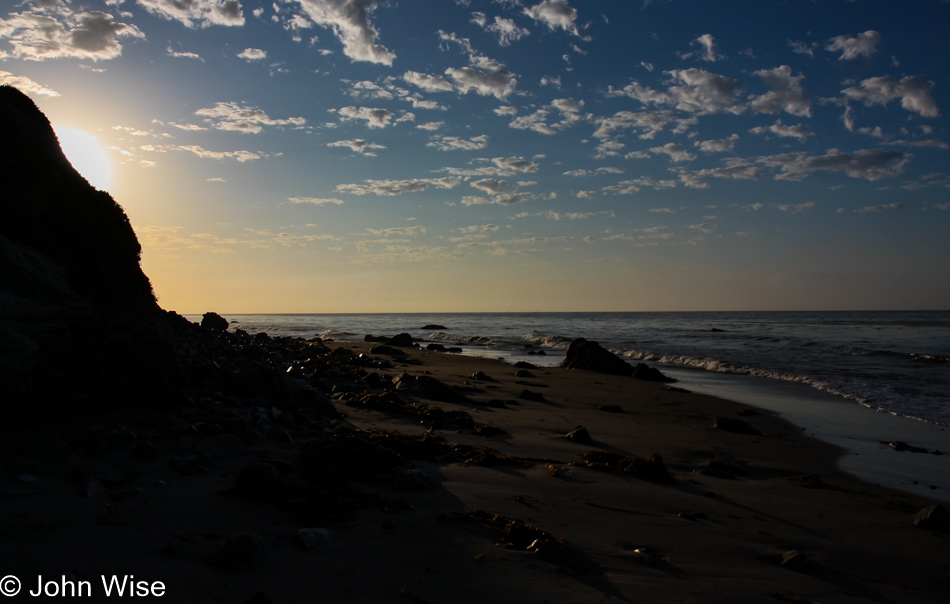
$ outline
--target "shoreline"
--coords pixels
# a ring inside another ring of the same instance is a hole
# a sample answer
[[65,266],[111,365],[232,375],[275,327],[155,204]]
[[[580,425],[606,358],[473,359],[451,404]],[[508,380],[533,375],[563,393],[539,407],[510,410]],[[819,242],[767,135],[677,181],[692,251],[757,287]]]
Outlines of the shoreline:
[[[334,342],[317,356],[321,388],[332,386],[333,404],[341,419],[312,423],[313,413],[291,401],[270,408],[229,402],[210,391],[208,400],[189,402],[173,413],[127,409],[96,420],[107,422],[91,448],[56,448],[84,427],[75,421],[15,435],[5,443],[5,517],[0,523],[3,551],[18,552],[5,571],[22,577],[69,575],[79,581],[126,573],[150,582],[161,581],[174,601],[285,602],[480,602],[515,598],[533,602],[600,601],[698,602],[702,601],[943,602],[950,534],[914,525],[915,514],[934,500],[862,482],[834,465],[841,449],[803,433],[776,413],[658,383],[579,370],[539,367],[522,371],[499,360],[407,349],[375,350],[376,344]],[[348,435],[407,440],[396,469],[356,463],[368,450],[306,461]],[[635,474],[583,464],[592,449],[663,464],[664,474]],[[343,509],[322,498],[300,507],[295,498],[316,470],[337,477],[315,491],[345,498]],[[237,413],[263,414],[278,429],[256,436],[238,430]],[[715,429],[719,417],[739,418],[766,436]],[[431,422],[438,417],[463,419],[467,413],[475,424]],[[273,356],[290,344],[269,339]],[[537,537],[523,542],[512,527]],[[206,473],[192,473],[195,462],[207,467]],[[580,425],[588,434],[567,437]]]
[[[945,425],[917,418],[887,413],[836,393],[826,392],[807,384],[751,375],[715,372],[697,368],[651,362],[655,366],[680,381],[680,386],[740,404],[774,412],[812,436],[842,449],[837,464],[839,468],[867,482],[950,503],[950,433]],[[546,367],[554,367],[563,359],[565,350],[555,349],[542,356],[463,345],[461,355],[494,360],[509,364],[522,360]],[[939,451],[944,455],[895,451],[888,443],[900,441],[919,447]],[[636,362],[622,356],[629,363]]]

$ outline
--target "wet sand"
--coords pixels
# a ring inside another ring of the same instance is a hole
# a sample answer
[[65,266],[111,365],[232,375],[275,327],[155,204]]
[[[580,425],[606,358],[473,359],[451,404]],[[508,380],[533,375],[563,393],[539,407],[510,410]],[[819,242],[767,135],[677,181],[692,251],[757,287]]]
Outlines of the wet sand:
[[[396,391],[402,400],[469,413],[478,422],[504,430],[489,437],[452,424],[431,429],[429,438],[470,452],[489,447],[509,464],[488,466],[445,459],[415,459],[412,466],[439,483],[412,490],[387,476],[350,485],[378,505],[357,505],[348,519],[322,523],[331,539],[306,550],[296,542],[301,521],[272,502],[234,495],[235,478],[249,464],[262,461],[293,469],[314,431],[288,424],[288,442],[267,441],[244,444],[231,439],[183,438],[153,441],[155,454],[139,460],[125,443],[80,457],[59,448],[57,438],[69,425],[14,435],[5,443],[0,574],[19,575],[25,586],[35,586],[37,576],[93,581],[92,601],[108,601],[96,587],[102,574],[135,574],[135,580],[163,581],[166,599],[178,602],[555,602],[944,602],[950,583],[950,534],[913,526],[915,512],[934,503],[929,498],[863,482],[837,467],[841,449],[811,437],[772,412],[713,397],[670,389],[669,385],[583,371],[541,367],[528,370],[534,377],[515,377],[515,367],[490,359],[411,350],[408,357],[422,364],[405,364],[393,357],[394,368],[376,372],[390,377],[427,375],[456,388],[468,401],[455,403],[430,400],[416,390]],[[431,427],[417,418],[366,407],[336,399],[343,426],[421,436]],[[588,450],[661,457],[671,480],[656,482],[616,471],[569,464]],[[240,534],[251,534],[247,564],[218,564],[224,542]],[[172,469],[169,460],[202,451],[208,453],[210,473],[190,477]],[[105,420],[132,427],[169,421],[158,412],[116,415]],[[736,433],[714,428],[717,416],[742,419],[762,435]],[[101,491],[77,488],[82,476],[109,477]],[[588,429],[592,443],[573,442],[564,436],[579,425]],[[530,544],[503,529],[524,522]],[[330,345],[365,353],[372,345],[339,343]],[[522,398],[525,389],[542,397]],[[491,379],[472,379],[479,370]]]

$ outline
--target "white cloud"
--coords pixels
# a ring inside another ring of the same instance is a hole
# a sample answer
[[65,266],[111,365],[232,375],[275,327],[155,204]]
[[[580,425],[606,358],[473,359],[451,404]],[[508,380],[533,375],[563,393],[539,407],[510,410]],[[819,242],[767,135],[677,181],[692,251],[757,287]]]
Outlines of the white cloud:
[[507,182],[503,180],[498,180],[489,178],[485,178],[477,181],[471,182],[470,185],[475,188],[479,189],[489,194],[499,194],[507,190],[508,186]]
[[441,151],[464,150],[480,150],[487,147],[489,139],[488,135],[480,135],[467,140],[452,136],[445,136],[435,137],[425,146],[435,148]]
[[494,113],[499,116],[512,116],[517,115],[518,111],[517,109],[511,106],[501,106],[493,110]]
[[196,145],[164,145],[156,146],[146,145],[138,148],[143,150],[162,153],[170,151],[184,151],[192,153],[202,158],[213,159],[233,159],[242,163],[262,158],[260,154],[244,150],[219,152],[207,150],[200,146]]
[[99,11],[79,12],[64,4],[56,6],[56,10],[44,10],[43,6],[33,8],[27,12],[11,13],[10,19],[0,20],[0,38],[6,38],[12,46],[12,56],[22,59],[38,61],[57,58],[73,58],[97,61],[111,59],[121,55],[122,47],[117,40],[121,38],[145,39],[145,35],[134,25],[116,22],[112,15]]
[[364,120],[369,128],[384,128],[389,126],[395,114],[385,109],[380,108],[358,107],[348,106],[339,109],[337,112],[343,120]]
[[449,92],[455,89],[452,83],[440,76],[434,76],[412,71],[408,71],[402,77],[405,81],[418,87],[428,92]]
[[607,96],[626,96],[639,101],[646,105],[671,106],[681,111],[692,113],[705,114],[726,112],[736,114],[742,113],[746,108],[736,102],[736,98],[741,88],[740,83],[735,79],[719,75],[697,68],[681,70],[673,70],[665,72],[670,76],[670,85],[666,92],[643,86],[635,81],[620,90],[608,89]]
[[332,29],[343,45],[345,55],[354,61],[364,61],[391,66],[397,56],[384,46],[377,43],[378,33],[370,21],[370,15],[378,6],[386,4],[386,0],[294,0],[299,4],[309,19],[319,25]]
[[59,93],[40,84],[24,76],[14,76],[11,72],[0,71],[0,85],[8,85],[14,87],[27,94],[35,94],[53,97],[60,96]]
[[444,73],[449,77],[455,90],[462,94],[466,94],[472,90],[482,96],[494,96],[500,100],[504,100],[509,95],[516,91],[517,81],[516,77],[506,69],[504,64],[476,52],[467,38],[461,38],[453,33],[447,33],[440,30],[439,36],[442,43],[456,43],[464,53],[468,55],[470,65],[460,68],[447,68]]
[[829,43],[825,48],[828,51],[833,52],[842,51],[839,60],[852,60],[862,56],[869,57],[876,51],[876,47],[880,40],[880,35],[877,31],[869,30],[854,37],[843,35],[832,38]]
[[300,204],[327,205],[341,205],[345,202],[341,200],[333,198],[324,198],[302,197],[292,197],[287,199],[293,203]]
[[539,4],[523,10],[524,14],[535,20],[543,23],[547,25],[549,29],[553,31],[559,28],[569,33],[579,36],[579,32],[575,23],[578,15],[577,11],[568,4],[567,0],[543,0]]
[[464,95],[471,90],[482,96],[494,96],[501,101],[516,90],[517,80],[502,64],[489,59],[485,59],[475,65],[458,68],[448,68],[445,73],[453,80],[456,89]]
[[495,16],[494,23],[488,24],[485,22],[479,23],[487,32],[492,33],[497,36],[500,46],[507,47],[512,43],[530,34],[529,30],[517,26],[513,20]]
[[144,7],[150,12],[166,19],[179,21],[187,27],[192,28],[200,27],[205,28],[212,25],[235,26],[241,26],[245,23],[240,0],[137,0],[138,4]]
[[757,127],[750,129],[750,133],[761,135],[771,133],[781,137],[786,137],[797,138],[800,142],[804,142],[812,133],[807,126],[800,124],[793,126],[787,126],[783,124],[781,120],[777,120],[772,126],[766,127]]
[[617,130],[630,129],[639,131],[641,139],[651,140],[669,124],[675,119],[671,112],[639,112],[621,111],[612,116],[597,119],[596,123],[598,127],[592,136],[602,139],[606,139],[613,135]]
[[379,230],[369,228],[365,229],[376,236],[387,237],[391,235],[406,236],[412,236],[420,234],[424,234],[427,232],[427,228],[423,226],[413,226],[411,227],[396,227]]
[[792,51],[798,54],[806,55],[812,58],[815,56],[815,52],[814,52],[818,45],[817,43],[812,43],[810,44],[805,42],[788,40],[787,42]]
[[719,153],[732,151],[739,140],[739,135],[734,133],[728,139],[718,139],[694,142],[694,146],[699,147],[701,151],[708,153]]
[[890,211],[900,211],[905,205],[901,203],[892,203],[890,204],[872,206],[866,206],[860,209],[854,211],[858,213],[876,213]]
[[179,52],[175,51],[169,46],[166,50],[167,55],[173,57],[178,58],[182,58],[195,59],[204,62],[204,59],[196,53],[190,52]]
[[671,162],[681,162],[694,160],[696,156],[684,150],[683,146],[677,143],[669,143],[659,147],[650,148],[650,151],[656,154],[664,154],[670,157]]
[[487,224],[485,225],[474,225],[467,227],[462,227],[458,229],[461,233],[469,234],[472,233],[482,233],[497,232],[500,228],[499,226],[492,224]]
[[260,133],[264,126],[292,126],[299,127],[305,125],[306,121],[303,117],[294,117],[283,119],[272,119],[262,110],[255,107],[243,106],[233,102],[218,102],[214,107],[199,109],[195,114],[206,118],[216,129],[249,133]]
[[364,153],[368,150],[386,149],[386,146],[374,143],[369,143],[363,139],[354,139],[352,140],[344,140],[327,143],[327,147],[344,147],[349,148],[353,151],[359,153]]
[[692,43],[701,47],[700,57],[703,61],[712,62],[725,58],[725,55],[718,54],[716,50],[716,42],[714,37],[710,34],[703,34]]
[[754,98],[750,101],[750,107],[753,112],[773,114],[783,111],[802,117],[811,117],[810,99],[805,95],[800,83],[804,76],[792,76],[792,70],[787,64],[773,69],[757,71],[753,74],[761,78],[763,82],[771,88],[770,92]]
[[814,208],[816,206],[815,202],[808,201],[810,202],[799,203],[801,204],[781,204],[774,207],[784,212],[793,213],[798,213],[808,209]]
[[704,181],[708,177],[735,180],[757,180],[762,174],[762,168],[743,158],[731,158],[724,161],[724,166],[691,172],[683,170],[679,170],[679,180],[687,187],[697,189],[704,189],[710,186]]
[[417,129],[433,131],[437,130],[445,125],[445,122],[438,121],[440,122],[429,122],[422,124],[416,126]]
[[393,196],[408,193],[425,191],[430,186],[446,189],[450,189],[458,185],[460,181],[454,178],[438,178],[436,179],[392,180],[367,180],[365,184],[341,184],[336,187],[337,191],[358,195],[373,194],[381,196]]
[[859,87],[851,87],[841,91],[849,98],[862,101],[865,105],[869,106],[877,104],[886,105],[893,100],[900,99],[901,105],[905,110],[916,113],[924,117],[939,117],[940,113],[935,101],[930,93],[935,83],[919,76],[907,76],[898,81],[890,76],[868,78],[861,82]]
[[672,180],[660,180],[658,181],[648,177],[640,177],[642,178],[632,179],[621,181],[614,185],[603,187],[602,191],[606,193],[621,194],[632,194],[640,192],[644,188],[648,188],[662,190],[676,187],[676,182]]
[[519,156],[513,156],[509,157],[497,157],[489,160],[485,159],[480,159],[476,161],[490,161],[491,165],[477,168],[444,168],[444,170],[455,176],[463,176],[480,177],[497,176],[501,177],[533,173],[537,172],[539,164]]
[[872,181],[899,176],[910,159],[909,155],[899,152],[889,152],[877,150],[860,150],[854,153],[844,153],[836,149],[831,149],[825,155],[815,156],[805,152],[791,153],[758,158],[756,162],[769,167],[777,168],[781,171],[775,178],[779,180],[802,180],[812,173],[818,171],[844,172],[848,177]]
[[248,61],[260,60],[265,59],[267,55],[266,51],[260,49],[252,48],[247,48],[236,56],[240,57]]

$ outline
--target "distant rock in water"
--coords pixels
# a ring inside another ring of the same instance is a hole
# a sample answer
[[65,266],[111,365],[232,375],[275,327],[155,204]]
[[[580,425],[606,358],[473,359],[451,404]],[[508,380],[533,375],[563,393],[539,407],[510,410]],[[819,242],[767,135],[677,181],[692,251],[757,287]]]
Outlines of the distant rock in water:
[[570,344],[564,360],[557,367],[576,369],[583,369],[615,375],[628,376],[649,381],[672,382],[676,380],[663,374],[659,370],[650,367],[643,363],[638,363],[635,368],[613,353],[602,347],[597,342],[589,341],[583,338],[577,338]]
[[629,376],[633,374],[634,368],[616,355],[600,346],[597,342],[589,341],[583,338],[579,338],[570,343],[565,359],[557,366],[572,369],[585,369],[614,375]]
[[157,304],[149,281],[139,265],[141,248],[126,214],[108,193],[94,189],[68,162],[48,120],[29,97],[11,86],[0,86],[0,179],[4,190],[0,200],[0,394],[0,413],[16,413],[46,402],[63,408],[91,398],[135,400],[141,393],[129,392],[129,380],[155,385],[169,378],[174,363],[165,362],[169,350],[158,324],[166,315]]

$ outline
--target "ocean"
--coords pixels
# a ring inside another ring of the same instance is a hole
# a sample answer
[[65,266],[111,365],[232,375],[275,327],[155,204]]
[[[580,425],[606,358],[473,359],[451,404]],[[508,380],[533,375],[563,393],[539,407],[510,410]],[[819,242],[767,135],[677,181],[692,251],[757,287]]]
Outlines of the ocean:
[[[233,328],[276,335],[361,342],[365,335],[394,335],[405,331],[415,337],[462,349],[462,354],[496,357],[508,362],[526,360],[537,365],[552,366],[561,361],[571,340],[580,337],[595,341],[632,362],[645,361],[678,380],[688,389],[770,409],[817,437],[839,445],[846,451],[839,466],[865,479],[909,490],[926,487],[928,496],[950,499],[950,311],[831,312],[679,312],[334,314],[226,314]],[[893,451],[887,444],[896,440],[949,453],[943,456]],[[198,322],[201,315],[185,315]]]

